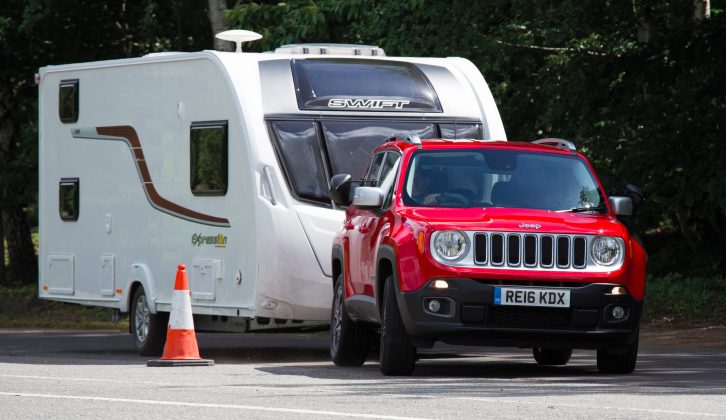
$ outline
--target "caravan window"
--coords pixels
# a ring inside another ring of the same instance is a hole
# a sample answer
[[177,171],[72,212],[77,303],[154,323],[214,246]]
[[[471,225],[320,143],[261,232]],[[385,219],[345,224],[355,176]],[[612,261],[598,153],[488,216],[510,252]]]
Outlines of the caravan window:
[[441,137],[445,139],[475,139],[479,140],[483,139],[482,128],[482,123],[458,123],[452,124],[448,123],[444,124],[439,124],[441,132]]
[[79,212],[79,178],[63,178],[59,183],[59,214],[61,219],[65,221],[74,221],[78,220]]
[[215,121],[213,122],[193,122],[190,129],[190,185],[193,195],[226,195],[228,180],[228,133],[226,121]]
[[281,158],[288,181],[295,194],[300,198],[322,202],[329,204],[328,179],[323,162],[317,132],[314,121],[274,121],[272,125],[278,154]]
[[79,82],[77,78],[73,80],[64,80],[60,82],[59,89],[59,117],[62,123],[72,123],[77,122],[79,113]]
[[373,150],[390,137],[397,134],[417,135],[422,138],[436,138],[434,123],[418,122],[395,122],[382,120],[370,121],[322,121],[323,132],[330,160],[331,168],[333,174],[347,173],[352,175],[354,179],[362,178],[364,169]]
[[442,112],[441,105],[435,92],[427,77],[415,64],[397,61],[334,58],[323,58],[319,59],[296,59],[291,62],[299,109],[310,110],[345,111],[428,112]]

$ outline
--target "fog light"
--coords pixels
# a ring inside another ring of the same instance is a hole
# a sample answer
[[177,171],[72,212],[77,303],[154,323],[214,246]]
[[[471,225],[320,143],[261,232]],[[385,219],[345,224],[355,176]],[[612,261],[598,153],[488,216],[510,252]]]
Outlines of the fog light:
[[622,319],[625,315],[625,310],[623,307],[619,306],[615,306],[612,310],[612,314],[613,318],[618,319]]
[[610,292],[611,295],[623,295],[627,294],[627,292],[625,288],[620,286],[616,286],[612,288]]
[[437,280],[433,282],[433,287],[439,289],[447,289],[448,287],[448,282],[444,280]]
[[428,303],[428,308],[430,312],[437,313],[441,308],[441,304],[438,300],[434,299]]

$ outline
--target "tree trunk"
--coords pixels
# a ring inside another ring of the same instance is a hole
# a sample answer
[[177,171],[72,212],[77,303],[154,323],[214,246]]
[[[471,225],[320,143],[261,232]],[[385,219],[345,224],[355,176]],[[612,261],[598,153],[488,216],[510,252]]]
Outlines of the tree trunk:
[[710,18],[710,0],[693,0],[694,12],[694,19],[698,22],[702,22],[706,19]]
[[37,281],[38,268],[37,259],[31,237],[30,227],[23,209],[24,186],[9,178],[16,178],[7,168],[16,156],[15,144],[17,133],[16,126],[13,122],[12,104],[3,101],[0,105],[0,161],[2,165],[0,169],[0,197],[3,206],[0,221],[5,239],[7,240],[9,263],[8,267],[4,274],[6,282],[13,282],[32,283]]
[[[7,280],[6,276],[5,257],[4,232],[2,220],[3,220],[3,215],[4,211],[0,206],[0,285],[5,284]],[[2,200],[2,197],[0,197],[0,200]]]
[[[211,25],[213,37],[218,33],[229,29],[229,23],[225,15],[225,11],[227,10],[227,0],[208,0],[208,17]],[[214,45],[216,50],[221,51],[232,51],[231,44],[230,42],[214,38]]]
[[15,282],[26,283],[34,283],[37,281],[38,265],[37,259],[31,237],[30,228],[25,214],[21,205],[16,204],[6,207],[3,211],[3,224],[8,246],[9,265],[6,275],[7,280]]

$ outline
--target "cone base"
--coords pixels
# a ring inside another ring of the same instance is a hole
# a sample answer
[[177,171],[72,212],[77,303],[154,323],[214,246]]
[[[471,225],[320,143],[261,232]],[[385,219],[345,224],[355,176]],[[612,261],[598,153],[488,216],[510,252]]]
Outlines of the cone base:
[[214,366],[214,360],[207,359],[185,360],[160,360],[151,360],[147,361],[147,367],[166,367],[189,366]]

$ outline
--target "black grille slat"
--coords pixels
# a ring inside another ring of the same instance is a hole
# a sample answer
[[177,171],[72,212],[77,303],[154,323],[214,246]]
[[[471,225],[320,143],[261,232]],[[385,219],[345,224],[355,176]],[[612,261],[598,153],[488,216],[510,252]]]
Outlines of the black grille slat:
[[560,268],[565,268],[569,266],[570,254],[570,242],[569,237],[563,236],[559,236],[557,239],[557,266]]
[[553,237],[549,236],[542,236],[540,239],[540,264],[544,267],[549,267],[553,266]]
[[509,265],[514,266],[519,265],[520,261],[520,237],[515,234],[511,234],[507,236],[507,260]]
[[528,232],[508,232],[504,231],[486,232],[475,232],[470,237],[473,242],[473,249],[471,258],[474,264],[478,266],[544,269],[555,269],[564,270],[575,269],[580,270],[589,268],[588,245],[591,237],[587,235],[556,234]]
[[531,307],[487,305],[486,326],[499,327],[542,328],[569,328],[572,324],[572,308],[553,308]]
[[486,234],[482,233],[478,233],[474,235],[475,251],[475,263],[480,264],[486,264],[488,260],[487,257],[487,238]]
[[585,268],[586,264],[586,238],[580,236],[574,238],[573,243],[573,267],[578,268]]
[[524,262],[525,266],[535,266],[537,261],[537,237],[534,235],[525,235],[524,240]]
[[504,262],[504,234],[491,234],[491,260],[493,265],[502,265]]

